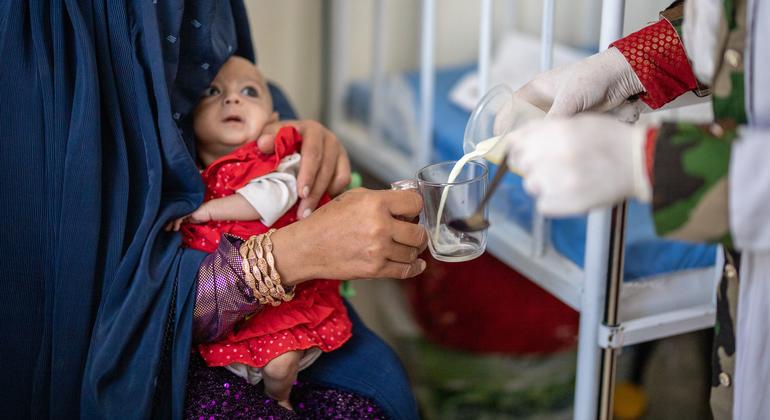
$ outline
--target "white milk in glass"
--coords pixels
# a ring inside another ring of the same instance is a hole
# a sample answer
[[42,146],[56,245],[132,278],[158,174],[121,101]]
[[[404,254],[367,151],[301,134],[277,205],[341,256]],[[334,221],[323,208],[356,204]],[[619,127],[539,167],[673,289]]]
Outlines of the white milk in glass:
[[[449,184],[453,183],[467,163],[473,159],[482,158],[496,164],[500,164],[505,153],[505,143],[500,141],[505,135],[501,135],[482,140],[475,144],[474,149],[467,153],[458,160],[450,172],[447,182]],[[445,207],[450,185],[443,189],[437,213],[437,224],[433,234],[434,243],[440,244],[443,249],[445,245],[449,250],[462,247],[461,240],[461,233],[455,232],[440,221]],[[522,126],[527,122],[536,119],[542,118],[546,115],[542,110],[526,102],[514,98],[510,103],[513,108],[511,122],[511,126],[506,132],[510,132]],[[516,173],[516,169],[509,166],[510,171]],[[473,130],[466,130],[466,137],[469,132],[476,132]]]

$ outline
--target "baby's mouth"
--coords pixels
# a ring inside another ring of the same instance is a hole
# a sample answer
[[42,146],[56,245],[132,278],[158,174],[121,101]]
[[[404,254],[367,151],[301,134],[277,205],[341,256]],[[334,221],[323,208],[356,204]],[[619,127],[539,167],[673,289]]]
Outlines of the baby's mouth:
[[225,123],[242,123],[243,121],[241,117],[237,116],[228,116],[230,117],[226,117],[223,121]]

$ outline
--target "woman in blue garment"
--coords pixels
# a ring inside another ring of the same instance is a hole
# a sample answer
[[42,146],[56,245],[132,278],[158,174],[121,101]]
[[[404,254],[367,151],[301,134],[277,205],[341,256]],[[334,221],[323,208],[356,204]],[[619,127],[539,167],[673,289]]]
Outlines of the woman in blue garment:
[[[0,292],[6,302],[0,306],[0,397],[6,417],[116,418],[181,417],[185,414],[185,390],[191,365],[189,406],[217,386],[221,396],[209,412],[233,416],[239,411],[218,411],[227,398],[229,381],[190,362],[191,342],[210,331],[231,327],[236,320],[260,308],[242,295],[238,242],[226,241],[211,255],[179,248],[180,237],[163,232],[165,222],[191,211],[201,202],[203,187],[191,154],[191,139],[185,135],[188,115],[200,92],[232,53],[254,59],[242,2],[238,0],[92,2],[88,0],[54,0],[38,3],[19,0],[0,3],[0,130],[1,270]],[[426,238],[392,216],[416,214],[421,204],[414,193],[360,190],[345,194],[316,213],[274,235],[276,262],[288,284],[312,277],[350,278],[414,276],[425,267],[416,257]],[[360,415],[411,418],[418,416],[407,379],[393,352],[351,313],[355,335],[345,347],[321,359],[301,377],[308,416]],[[330,132],[315,122],[299,121],[304,138],[303,161],[310,162],[299,177],[303,199],[300,212],[314,207],[323,190],[339,191],[349,175],[347,157]],[[278,111],[284,116],[292,116],[288,103],[274,91]],[[237,396],[234,387],[228,407],[242,399],[254,404],[260,395]],[[406,249],[409,258],[388,258]],[[341,397],[350,403],[330,405]]]

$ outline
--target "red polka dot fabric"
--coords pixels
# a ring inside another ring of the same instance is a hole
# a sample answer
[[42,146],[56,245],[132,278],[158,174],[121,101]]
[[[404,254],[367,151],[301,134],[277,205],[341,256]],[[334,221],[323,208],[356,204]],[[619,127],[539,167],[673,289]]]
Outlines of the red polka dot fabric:
[[[238,324],[234,330],[218,342],[199,345],[198,350],[208,366],[223,366],[238,362],[255,367],[262,367],[277,356],[291,350],[303,350],[317,347],[324,351],[331,351],[342,346],[352,335],[352,325],[339,292],[339,282],[326,279],[315,279],[296,286],[294,299],[275,307],[265,306],[261,311]],[[267,155],[260,152],[255,142],[250,142],[232,153],[216,160],[201,173],[206,189],[204,200],[209,200],[234,194],[251,180],[275,170],[282,158],[296,152],[301,142],[301,135],[292,127],[283,127],[276,136],[274,154]],[[205,224],[184,224],[181,228],[184,246],[212,253],[217,247],[222,234],[227,233],[243,238],[267,232],[269,228],[258,221],[212,221]],[[279,229],[296,221],[297,204],[280,218],[272,227]],[[321,201],[322,205],[329,201],[329,196],[324,196]]]
[[[276,134],[274,154],[264,154],[259,151],[256,141],[250,142],[227,155],[216,160],[200,173],[206,186],[204,201],[220,198],[231,195],[254,179],[274,171],[284,157],[297,152],[301,143],[301,137],[294,127],[286,126]],[[269,228],[257,220],[253,221],[213,221],[203,224],[184,224],[181,228],[184,246],[212,253],[217,247],[222,234],[227,233],[243,238],[266,232]],[[277,229],[297,221],[296,206],[284,214],[274,225]]]
[[277,356],[291,350],[305,350],[316,346],[325,352],[333,351],[343,345],[352,335],[352,326],[338,291],[339,282],[331,280],[314,280],[299,286],[294,299],[275,307],[266,306],[257,314],[238,325],[236,329],[219,342],[198,345],[199,352],[208,366],[224,366],[237,362],[259,368],[264,366],[271,360]]
[[665,19],[655,23],[610,44],[621,52],[629,63],[640,80],[646,91],[640,98],[653,109],[659,108],[684,93],[697,88],[697,82],[691,68],[681,41],[674,28]]

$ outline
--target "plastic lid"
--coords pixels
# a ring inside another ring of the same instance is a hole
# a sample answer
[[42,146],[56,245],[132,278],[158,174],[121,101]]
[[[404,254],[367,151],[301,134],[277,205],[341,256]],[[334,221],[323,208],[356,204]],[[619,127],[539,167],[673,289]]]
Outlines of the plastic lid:
[[495,119],[498,113],[508,104],[513,100],[513,92],[508,86],[500,84],[494,87],[483,96],[472,113],[467,123],[464,134],[463,150],[466,154],[474,150],[476,145],[480,142],[495,136],[508,134],[510,127],[498,127],[498,132],[495,132]]
[[[502,137],[520,127],[531,120],[545,117],[545,112],[529,103],[514,97],[512,89],[505,85],[500,84],[490,89],[481,99],[468,120],[464,135],[463,150],[466,154],[474,150],[477,144],[481,142],[497,136]],[[503,110],[504,117],[499,120],[496,127],[496,116]]]

